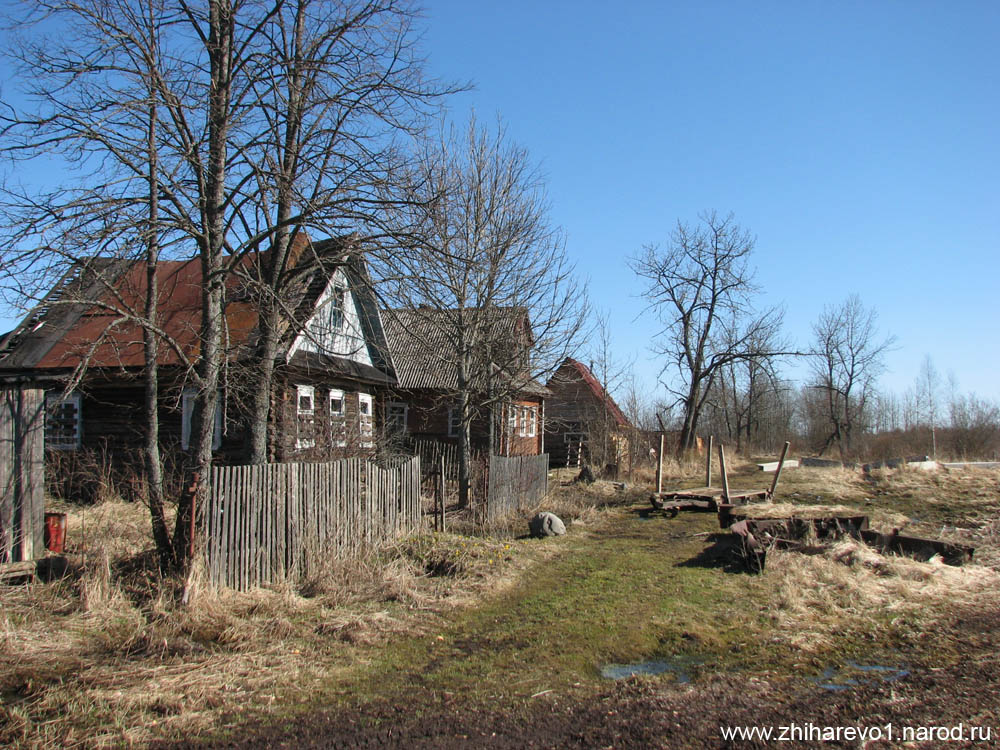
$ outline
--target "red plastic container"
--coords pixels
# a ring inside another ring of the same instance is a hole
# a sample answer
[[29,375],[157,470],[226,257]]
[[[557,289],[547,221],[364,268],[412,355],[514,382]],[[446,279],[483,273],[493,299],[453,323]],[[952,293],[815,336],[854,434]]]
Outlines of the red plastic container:
[[44,542],[47,549],[54,553],[63,553],[65,544],[67,518],[67,514],[63,513],[50,513],[45,513]]

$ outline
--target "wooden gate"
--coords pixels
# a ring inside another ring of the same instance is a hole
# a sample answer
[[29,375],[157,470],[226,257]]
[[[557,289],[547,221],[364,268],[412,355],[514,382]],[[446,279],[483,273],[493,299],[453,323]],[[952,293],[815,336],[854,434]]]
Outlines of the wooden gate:
[[42,389],[17,386],[0,386],[0,563],[27,561],[44,555],[44,393]]

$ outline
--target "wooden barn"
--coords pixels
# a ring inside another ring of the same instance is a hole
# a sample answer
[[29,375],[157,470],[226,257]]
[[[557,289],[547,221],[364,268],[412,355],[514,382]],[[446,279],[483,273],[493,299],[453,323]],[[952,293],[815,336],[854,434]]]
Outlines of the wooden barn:
[[552,467],[579,466],[583,463],[598,463],[604,468],[611,466],[613,470],[626,469],[631,457],[630,442],[634,428],[609,393],[586,365],[572,358],[567,358],[546,383],[551,395],[547,403],[546,444]]

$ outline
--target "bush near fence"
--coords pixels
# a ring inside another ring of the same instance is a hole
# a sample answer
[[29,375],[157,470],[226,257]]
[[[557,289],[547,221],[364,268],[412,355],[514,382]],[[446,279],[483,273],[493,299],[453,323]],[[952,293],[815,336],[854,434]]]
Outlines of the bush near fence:
[[350,557],[421,526],[420,481],[420,458],[404,457],[382,464],[356,457],[329,463],[273,464],[213,467],[210,498],[202,520],[205,543],[204,557],[209,580],[213,585],[243,589],[306,575],[330,557]]

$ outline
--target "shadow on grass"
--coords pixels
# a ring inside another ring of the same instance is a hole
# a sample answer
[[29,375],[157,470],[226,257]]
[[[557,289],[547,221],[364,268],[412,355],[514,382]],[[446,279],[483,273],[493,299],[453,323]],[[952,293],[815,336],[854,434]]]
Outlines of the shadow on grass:
[[709,535],[706,540],[712,543],[692,558],[675,564],[675,567],[693,567],[713,569],[720,569],[726,573],[737,574],[745,574],[747,570],[739,553],[739,542],[729,533],[720,532]]

